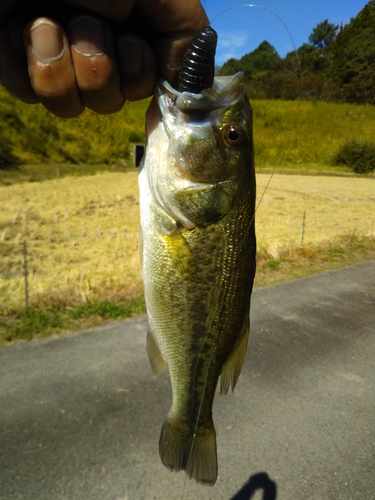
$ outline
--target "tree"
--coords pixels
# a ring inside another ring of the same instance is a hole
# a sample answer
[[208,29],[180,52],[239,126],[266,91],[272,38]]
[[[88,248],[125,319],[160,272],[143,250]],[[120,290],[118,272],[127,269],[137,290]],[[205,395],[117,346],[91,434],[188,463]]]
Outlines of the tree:
[[375,104],[375,0],[369,0],[363,9],[347,24],[340,27],[331,23],[327,19],[317,24],[309,37],[309,43],[304,43],[297,49],[287,54],[284,59],[280,58],[274,47],[265,40],[255,50],[238,59],[231,59],[220,69],[220,74],[231,74],[241,70],[245,73],[253,97],[262,98],[291,99],[300,98],[329,100]]
[[4,137],[0,136],[0,170],[4,170],[19,163],[18,159],[13,153],[13,146],[12,141]]
[[331,46],[329,54],[329,70],[332,79],[341,86],[341,99],[350,102],[375,104],[375,0],[370,0],[357,16],[341,29]]
[[311,45],[312,45],[317,49],[324,49],[330,46],[330,45],[334,40],[338,31],[339,26],[328,22],[328,18],[315,27],[309,37],[309,41]]
[[231,58],[223,65],[219,73],[222,75],[228,75],[233,74],[238,71],[243,71],[248,80],[252,79],[254,75],[262,72],[274,70],[275,66],[281,61],[281,59],[275,48],[267,41],[263,41],[255,50],[245,55],[240,59]]
[[375,104],[375,32],[368,28],[352,39],[345,52],[346,58],[346,63],[342,73],[343,83],[343,89],[345,100],[351,102]]
[[218,74],[224,76],[228,76],[233,75],[239,71],[243,71],[243,69],[241,65],[239,60],[235,58],[231,58],[226,62],[225,62],[223,66],[218,70]]

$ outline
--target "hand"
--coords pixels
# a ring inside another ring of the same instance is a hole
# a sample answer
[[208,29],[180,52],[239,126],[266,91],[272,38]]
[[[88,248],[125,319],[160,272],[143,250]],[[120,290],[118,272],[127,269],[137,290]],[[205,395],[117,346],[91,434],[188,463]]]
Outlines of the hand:
[[180,1],[172,0],[1,0],[0,11],[0,82],[13,96],[27,103],[41,102],[49,111],[61,117],[74,117],[79,115],[85,107],[104,114],[116,112],[122,108],[126,100],[139,100],[152,95],[157,76],[161,74],[172,84],[176,73],[167,66],[171,63],[179,62],[192,36],[201,28],[208,25],[208,20],[199,0]]

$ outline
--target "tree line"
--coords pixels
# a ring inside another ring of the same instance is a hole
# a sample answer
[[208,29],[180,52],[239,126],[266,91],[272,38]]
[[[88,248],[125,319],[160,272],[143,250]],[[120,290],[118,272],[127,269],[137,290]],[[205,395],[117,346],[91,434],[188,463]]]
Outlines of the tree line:
[[274,47],[267,41],[262,42],[255,50],[238,59],[231,58],[217,71],[221,75],[230,75],[238,71],[245,72],[250,98],[279,99],[293,100],[298,98],[364,104],[375,104],[375,0],[370,0],[354,19],[353,17],[348,24],[343,26],[334,25],[326,19],[316,26],[305,43],[296,50],[288,53],[285,58],[281,58]]

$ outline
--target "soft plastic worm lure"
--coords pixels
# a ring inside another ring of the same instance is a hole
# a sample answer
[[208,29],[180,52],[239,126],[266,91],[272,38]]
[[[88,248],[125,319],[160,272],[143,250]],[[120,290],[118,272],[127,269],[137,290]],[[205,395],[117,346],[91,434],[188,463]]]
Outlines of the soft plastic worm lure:
[[178,77],[177,84],[177,89],[180,93],[185,91],[198,94],[202,92],[202,90],[211,88],[214,80],[215,64],[214,60],[217,42],[217,33],[209,25],[198,32],[194,37],[184,55]]

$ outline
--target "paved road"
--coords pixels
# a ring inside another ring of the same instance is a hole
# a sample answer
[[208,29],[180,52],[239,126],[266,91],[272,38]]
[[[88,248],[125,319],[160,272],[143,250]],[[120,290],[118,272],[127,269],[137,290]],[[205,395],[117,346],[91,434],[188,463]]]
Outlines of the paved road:
[[[218,437],[219,477],[215,488],[201,487],[187,480],[183,500],[261,500],[375,500],[375,261],[368,263],[321,275],[255,291],[252,308],[252,331],[245,368],[234,394],[215,401],[214,416]],[[172,474],[160,464],[157,448],[160,428],[170,406],[170,391],[167,373],[152,379],[144,351],[146,319],[142,316],[76,334],[0,349],[0,500],[161,500],[180,499],[184,485],[184,473]]]

